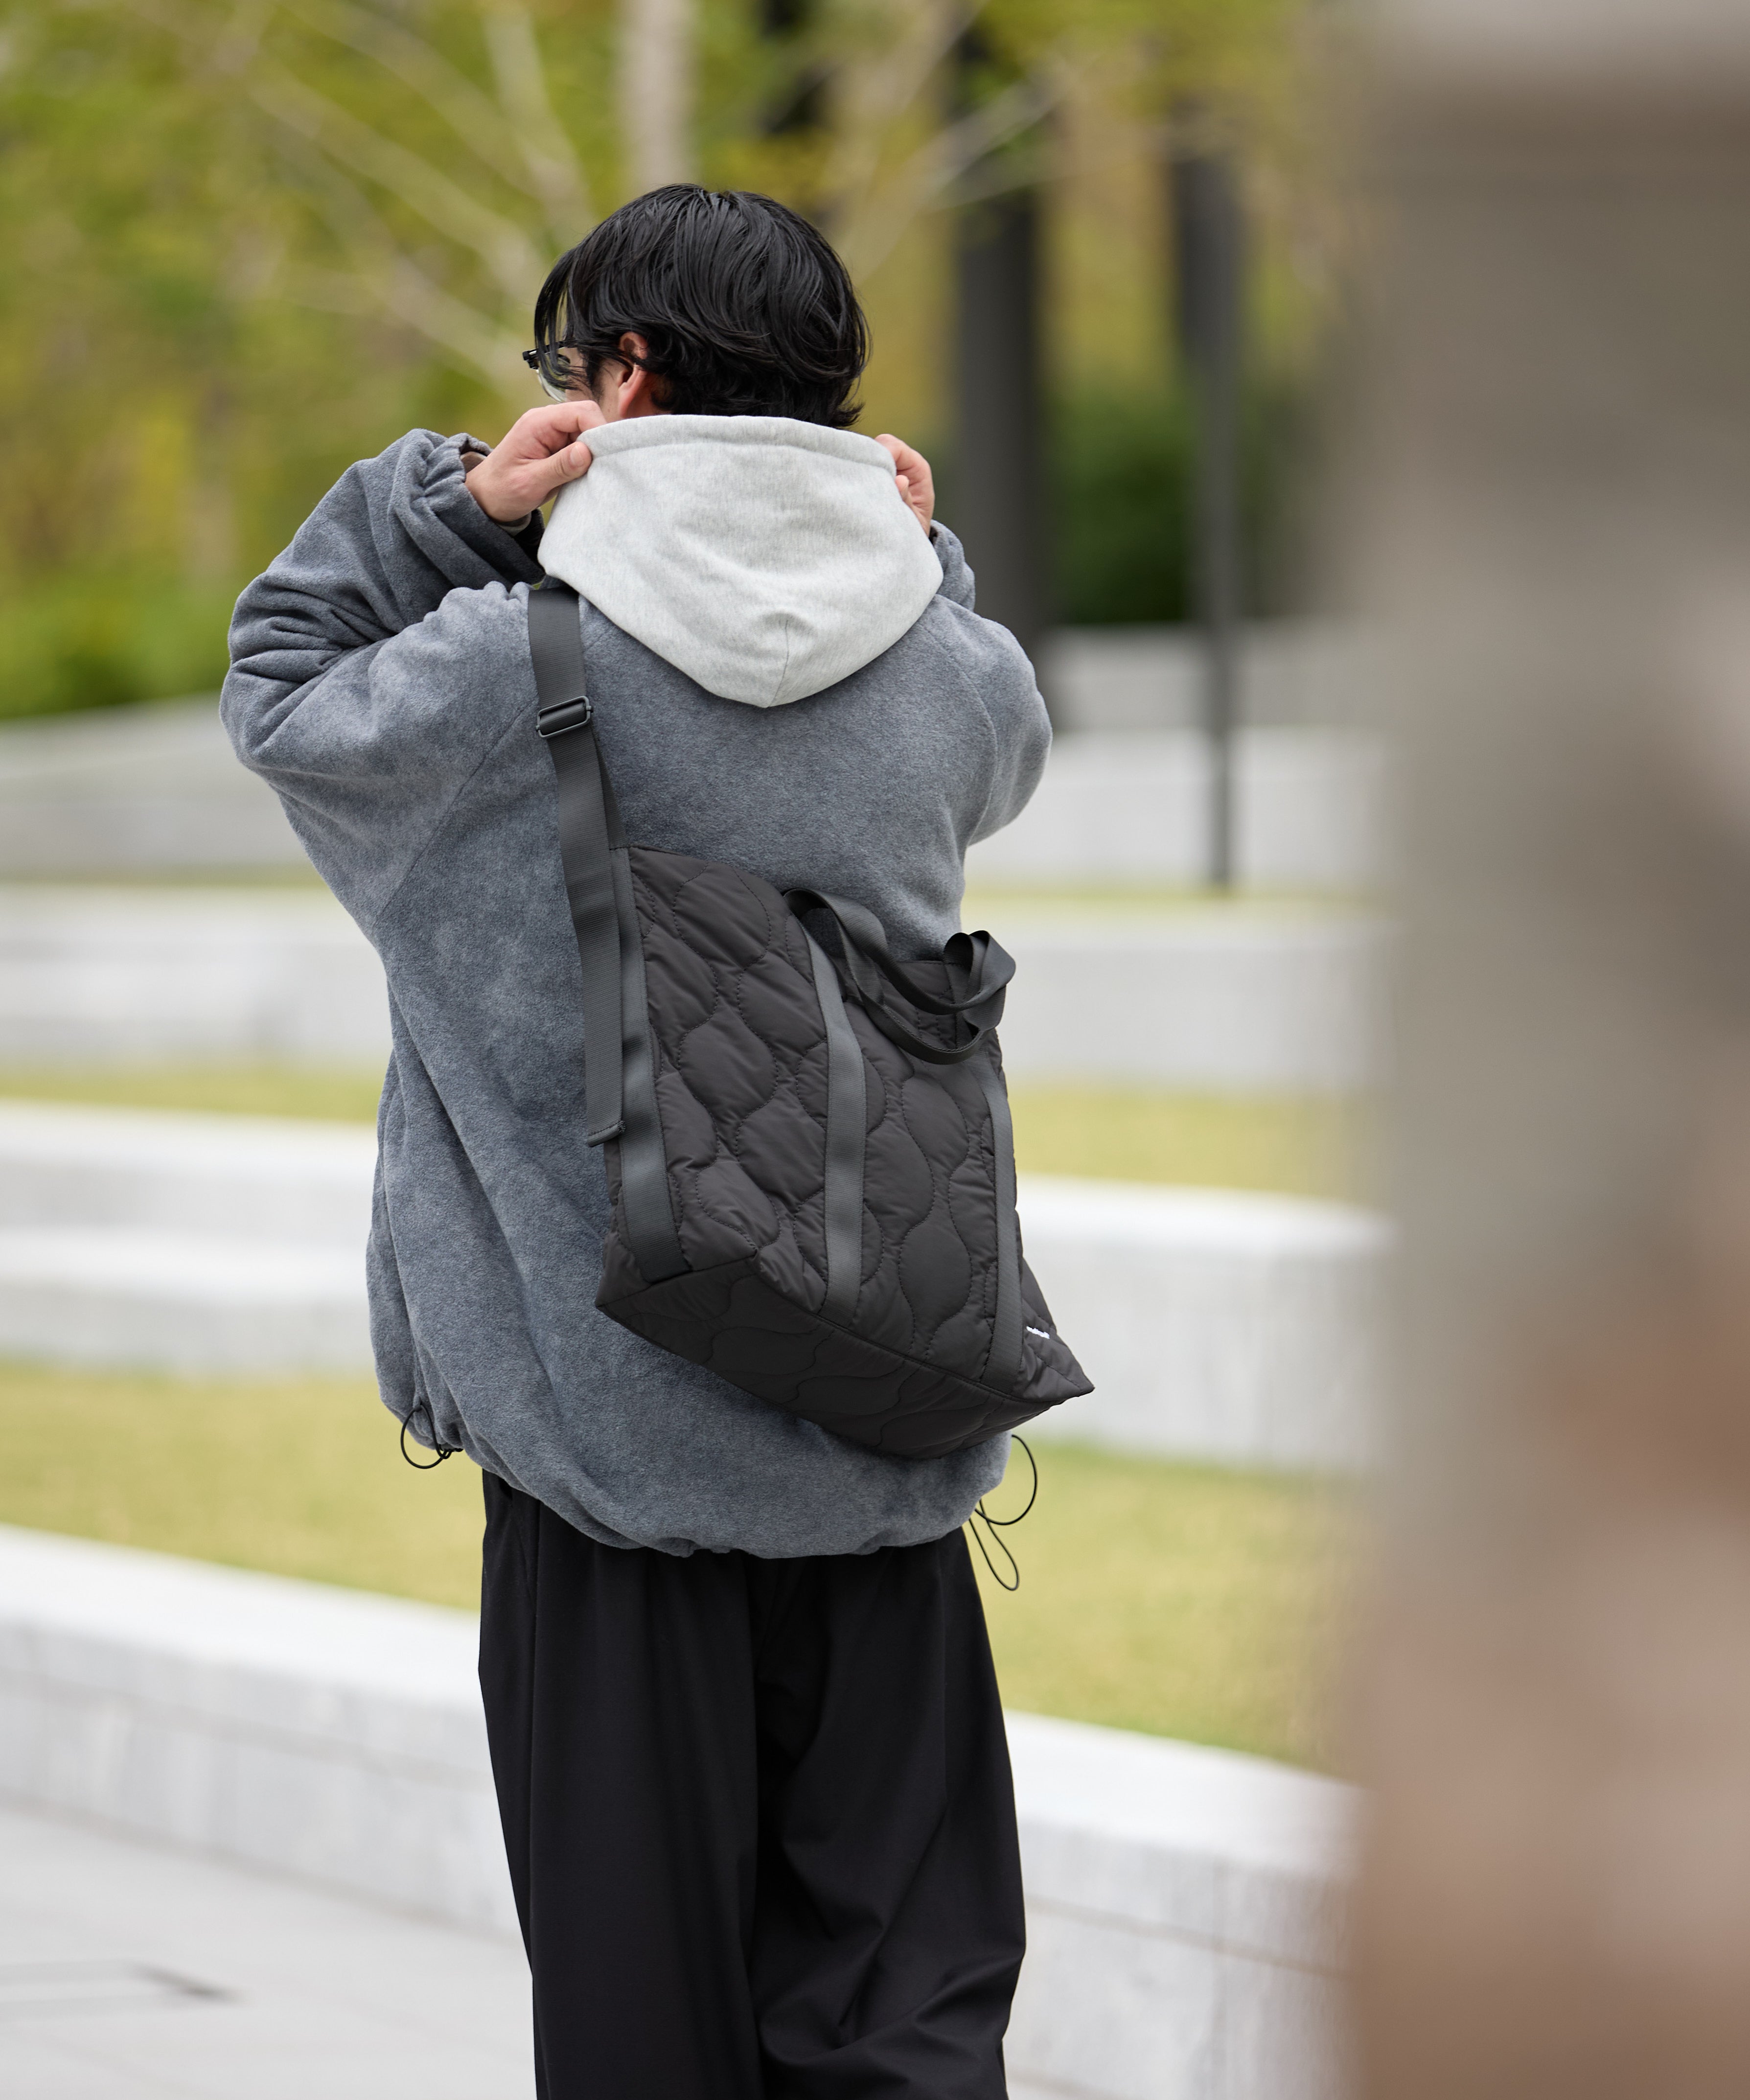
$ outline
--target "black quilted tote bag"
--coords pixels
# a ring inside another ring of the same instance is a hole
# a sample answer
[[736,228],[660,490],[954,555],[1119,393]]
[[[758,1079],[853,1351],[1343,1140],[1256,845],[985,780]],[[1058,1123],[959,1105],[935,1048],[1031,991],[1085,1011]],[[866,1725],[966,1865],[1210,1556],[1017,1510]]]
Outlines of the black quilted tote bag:
[[543,735],[556,765],[562,863],[583,974],[582,1021],[588,1142],[603,1145],[612,1209],[597,1305],[627,1328],[769,1402],[880,1452],[925,1458],[970,1447],[1092,1388],[1062,1339],[1021,1254],[1008,1107],[994,1030],[1014,964],[988,934],[957,934],[933,962],[896,961],[874,913],[809,890],[786,894],[737,866],[627,845],[601,757],[585,691],[579,598],[550,582],[530,595],[529,623]]

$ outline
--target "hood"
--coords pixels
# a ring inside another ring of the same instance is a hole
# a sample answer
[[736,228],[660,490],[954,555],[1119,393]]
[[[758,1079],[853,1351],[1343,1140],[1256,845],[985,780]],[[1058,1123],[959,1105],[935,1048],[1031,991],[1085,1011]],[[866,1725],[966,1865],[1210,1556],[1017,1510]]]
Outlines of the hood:
[[620,627],[714,695],[763,708],[798,700],[837,683],[890,647],[918,619],[941,586],[941,568],[932,545],[897,490],[891,456],[871,438],[780,417],[655,416],[603,426],[587,434],[594,464],[559,494],[540,545],[540,563]]

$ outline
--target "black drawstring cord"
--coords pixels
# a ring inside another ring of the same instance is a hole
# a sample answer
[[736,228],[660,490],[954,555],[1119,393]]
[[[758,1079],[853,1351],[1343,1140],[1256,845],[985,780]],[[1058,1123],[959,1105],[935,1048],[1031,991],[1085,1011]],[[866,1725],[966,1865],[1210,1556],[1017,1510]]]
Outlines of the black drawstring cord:
[[[456,1454],[459,1448],[448,1446],[439,1440],[429,1401],[418,1400],[401,1423],[399,1440],[402,1456],[406,1463],[414,1470],[425,1471],[434,1470],[449,1457]],[[407,1440],[408,1428],[416,1417],[422,1414],[430,1437],[430,1447],[435,1454],[429,1462],[422,1462],[413,1458],[408,1452]]]
[[[1019,1590],[1020,1577],[1017,1561],[1005,1542],[997,1536],[997,1531],[1018,1524],[1029,1515],[1036,1501],[1040,1485],[1036,1459],[1025,1440],[1016,1436],[1012,1439],[1027,1455],[1032,1471],[1032,1488],[1026,1504],[1016,1515],[1003,1520],[990,1516],[981,1499],[968,1522],[968,1528],[991,1575],[1000,1588],[1011,1594]],[[1012,1579],[1006,1581],[993,1560],[976,1525],[981,1519],[990,1532],[991,1542],[1007,1560]]]
[[1002,1590],[1012,1594],[1019,1590],[1020,1578],[1018,1564],[1007,1544],[992,1533],[992,1542],[1007,1561],[1012,1579],[1006,1580],[994,1562],[977,1527],[981,1519],[988,1527],[993,1521],[985,1511],[981,1503],[968,1520],[968,1529],[994,1580]]

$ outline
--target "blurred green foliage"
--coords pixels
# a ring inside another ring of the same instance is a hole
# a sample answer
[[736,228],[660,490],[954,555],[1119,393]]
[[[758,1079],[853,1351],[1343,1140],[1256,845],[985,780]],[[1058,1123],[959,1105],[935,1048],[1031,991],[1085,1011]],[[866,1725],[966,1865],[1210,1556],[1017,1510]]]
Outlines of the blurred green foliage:
[[[415,426],[494,435],[534,396],[518,358],[534,292],[550,259],[627,193],[628,153],[615,93],[616,0],[293,1],[236,10],[218,0],[13,0],[0,24],[0,218],[8,238],[0,292],[0,716],[116,703],[211,686],[221,670],[227,606],[343,468]],[[925,435],[946,302],[944,218],[976,153],[1015,150],[1038,179],[1073,183],[1081,161],[1053,170],[1048,139],[1103,134],[1135,162],[1156,152],[1162,112],[1197,93],[1285,165],[1295,157],[1289,81],[1305,0],[1088,0],[1073,11],[1029,0],[990,0],[977,11],[987,63],[966,110],[926,0],[817,0],[794,33],[772,35],[758,0],[699,0],[694,142],[703,179],[769,189],[818,215],[851,258],[882,343],[871,390],[875,429],[903,413]],[[1063,610],[1076,619],[1160,618],[1183,599],[1182,556],[1174,555],[1184,430],[1169,401],[1085,399],[1070,369],[1060,377]],[[1153,256],[1155,230],[1113,228]]]
[[0,717],[122,704],[151,698],[212,691],[226,668],[225,635],[234,593],[226,587],[193,584],[174,573],[156,574],[143,562],[124,565],[119,574],[96,569],[29,577],[17,583],[0,615]]
[[[1184,395],[1164,390],[1152,396],[1082,392],[1060,402],[1051,435],[1052,540],[1058,620],[1073,625],[1181,621],[1193,616],[1195,598],[1192,567],[1192,422]],[[1266,616],[1296,610],[1296,504],[1306,477],[1311,404],[1306,386],[1281,377],[1252,388],[1243,427],[1244,587],[1250,611]]]
[[[417,423],[451,430],[503,416],[480,373],[371,302],[361,281],[376,261],[386,279],[417,241],[417,214],[390,196],[370,201],[289,123],[274,121],[241,88],[266,64],[271,91],[296,72],[343,111],[349,96],[399,139],[439,150],[434,117],[420,130],[417,95],[381,107],[371,73],[337,38],[318,36],[288,11],[263,11],[253,26],[213,9],[25,4],[9,11],[0,90],[0,219],[9,227],[9,268],[0,279],[0,413],[9,470],[0,487],[0,715],[105,704],[214,686],[223,670],[225,628],[236,590],[289,538],[312,502],[346,465]],[[474,8],[435,9],[428,26],[438,46],[479,35]],[[463,258],[430,257],[447,298],[478,300]],[[335,8],[330,22],[345,29],[359,11]]]

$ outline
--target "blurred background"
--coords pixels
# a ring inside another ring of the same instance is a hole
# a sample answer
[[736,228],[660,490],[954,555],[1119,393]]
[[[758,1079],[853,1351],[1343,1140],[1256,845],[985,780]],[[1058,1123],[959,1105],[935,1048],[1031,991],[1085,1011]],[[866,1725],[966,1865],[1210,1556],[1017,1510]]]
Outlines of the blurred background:
[[[1231,154],[1245,223],[1246,368],[1241,411],[1246,607],[1263,616],[1294,613],[1296,501],[1313,383],[1341,315],[1344,232],[1305,80],[1338,34],[1327,10],[1298,0],[1082,0],[1073,7],[942,0],[655,0],[647,7],[45,5],[9,8],[0,78],[8,258],[0,386],[11,469],[0,511],[0,713],[24,717],[192,692],[217,683],[227,607],[346,464],[412,425],[496,435],[534,397],[521,363],[535,289],[553,258],[624,197],[673,179],[768,191],[814,217],[850,262],[875,329],[862,428],[899,430],[937,457],[947,509],[998,519],[985,560],[1001,615],[1025,633],[1183,620],[1191,606],[1189,393],[1175,338],[1175,157]],[[988,491],[1004,474],[1025,500],[1005,521]]]
[[[1030,1942],[1008,2053],[1012,2090],[1104,2100],[1736,2098],[1750,2087],[1750,15],[1735,0],[1378,0],[1360,23],[1331,0],[649,0],[628,7],[23,2],[0,33],[0,2088],[28,2095],[526,2094],[525,2010],[470,1674],[479,1485],[463,1459],[422,1477],[403,1467],[369,1380],[359,1268],[386,1031],[380,973],[216,726],[228,604],[343,467],[417,423],[494,439],[531,398],[517,354],[547,264],[618,201],[677,176],[771,190],[827,228],[856,271],[877,342],[863,421],[928,450],[989,611],[1033,649],[1059,735],[1035,803],[970,859],[968,908],[1019,960],[1004,1029],[1029,1257],[1099,1390],[1039,1429],[1037,1506],[981,1548],[1022,1818]],[[1031,1484],[1018,1460],[991,1513],[1017,1513]],[[1389,1174],[1373,1131],[1390,1083]]]
[[[875,342],[859,426],[920,445],[979,578],[980,605],[1033,651],[1058,735],[1046,783],[1020,823],[973,853],[968,907],[1019,959],[1005,1035],[1029,1259],[1100,1390],[1039,1436],[1037,1506],[981,1563],[1007,1705],[1082,1727],[1072,1794],[1120,1802],[1109,1841],[1176,1890],[1183,1859],[1303,1890],[1307,1916],[1233,1952],[1164,1895],[1111,1910],[1093,1854],[1061,1895],[1102,1921],[1039,1953],[1015,2061],[1043,2089],[1116,2096],[1241,2093],[1241,2031],[1267,2051],[1272,2100],[1329,2089],[1329,1996],[1338,1959],[1320,1906],[1338,1879],[1348,1758],[1332,1692],[1378,1445],[1378,1302],[1387,1255],[1372,1107],[1384,1070],[1387,762],[1360,702],[1372,654],[1336,601],[1319,524],[1330,373],[1348,349],[1360,232],[1343,139],[1355,27],[1325,0],[633,0],[633,4],[22,0],[0,30],[0,1600],[38,1645],[45,1595],[90,1594],[79,1632],[130,1684],[185,1621],[203,1653],[231,1592],[178,1589],[131,1648],[113,1629],[158,1563],[60,1563],[30,1542],[51,1533],[450,1608],[477,1589],[479,1482],[465,1458],[423,1478],[404,1467],[369,1377],[359,1262],[387,1021],[375,958],[315,880],[271,798],[234,764],[214,713],[231,604],[346,465],[417,425],[495,440],[539,395],[522,361],[534,294],[552,261],[625,197],[676,179],[769,192],[819,223],[853,269]],[[152,1750],[133,1693],[112,1690],[103,1718],[15,1726],[15,1793],[476,1924],[498,1897],[448,1892],[355,1837],[324,1846],[273,1788],[219,1811],[211,1743]],[[1149,1979],[1096,2015],[1114,1946]],[[1016,1736],[1035,1814],[1069,1815]],[[992,1514],[1014,1515],[1030,1489],[1019,1457]],[[240,1635],[238,1667],[268,1668],[272,1639]],[[157,1758],[174,1809],[134,1769]],[[73,1700],[51,1663],[44,1712]]]

